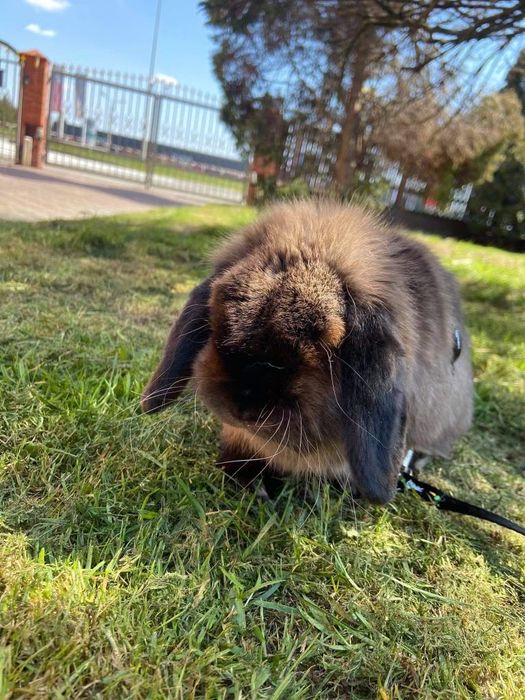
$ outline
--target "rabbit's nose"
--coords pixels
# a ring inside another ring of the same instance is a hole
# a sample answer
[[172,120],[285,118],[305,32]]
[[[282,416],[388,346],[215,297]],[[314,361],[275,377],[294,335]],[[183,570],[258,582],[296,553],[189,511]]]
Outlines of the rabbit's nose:
[[245,421],[256,421],[261,409],[256,399],[258,393],[251,388],[244,388],[239,392],[238,399],[238,414],[241,419]]
[[240,420],[248,422],[256,422],[258,418],[260,411],[250,408],[245,408],[240,410],[239,414]]

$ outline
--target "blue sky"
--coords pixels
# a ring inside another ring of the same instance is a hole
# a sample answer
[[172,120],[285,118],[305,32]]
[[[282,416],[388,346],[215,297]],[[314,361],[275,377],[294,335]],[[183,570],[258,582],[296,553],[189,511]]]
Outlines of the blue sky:
[[[156,4],[156,0],[0,0],[0,39],[9,42],[18,50],[38,49],[54,62],[144,74],[148,74]],[[213,47],[203,13],[198,8],[198,0],[162,0],[162,12],[157,55],[156,72],[175,77],[180,83],[219,95],[220,88],[213,75],[211,61]]]
[[[10,43],[18,50],[37,48],[54,62],[77,66],[143,74],[148,74],[155,13],[157,0],[0,0],[0,38]],[[198,0],[162,0],[162,12],[157,55],[156,72],[175,77],[180,83],[217,95],[221,93],[212,71],[211,56],[213,49],[210,30],[205,23],[205,17],[198,7]],[[491,65],[485,90],[492,90],[500,87],[507,71],[519,49],[515,45],[496,65]]]

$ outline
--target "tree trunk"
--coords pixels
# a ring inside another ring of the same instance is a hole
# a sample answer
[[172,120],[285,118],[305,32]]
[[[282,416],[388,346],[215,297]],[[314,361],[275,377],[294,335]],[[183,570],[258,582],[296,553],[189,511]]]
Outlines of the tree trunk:
[[348,94],[348,98],[345,105],[345,116],[340,134],[334,171],[334,180],[336,188],[339,193],[343,193],[346,187],[348,181],[351,152],[352,130],[352,123],[354,119],[354,113],[355,107],[352,103],[351,97],[352,95],[352,89]]
[[370,34],[364,33],[354,49],[354,54],[351,64],[351,86],[346,98],[344,106],[344,117],[338,144],[334,173],[334,180],[337,191],[342,194],[351,190],[356,167],[357,155],[357,148],[360,132],[360,99],[364,84],[368,76],[368,61],[372,38]]
[[396,197],[394,205],[399,208],[404,208],[404,197],[406,185],[408,178],[403,172],[401,178]]

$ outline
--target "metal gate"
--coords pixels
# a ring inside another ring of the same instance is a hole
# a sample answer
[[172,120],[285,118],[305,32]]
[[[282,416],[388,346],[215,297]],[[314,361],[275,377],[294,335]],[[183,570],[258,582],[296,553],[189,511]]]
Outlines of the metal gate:
[[19,128],[19,109],[21,84],[20,75],[20,58],[18,52],[10,45],[0,40],[0,162],[14,163],[16,159]]
[[139,182],[147,186],[164,187],[235,202],[243,200],[247,165],[238,153],[231,135],[220,119],[220,105],[216,98],[179,86],[165,78],[156,78],[153,82],[143,76],[59,67],[54,67],[51,80],[47,156],[48,163]]

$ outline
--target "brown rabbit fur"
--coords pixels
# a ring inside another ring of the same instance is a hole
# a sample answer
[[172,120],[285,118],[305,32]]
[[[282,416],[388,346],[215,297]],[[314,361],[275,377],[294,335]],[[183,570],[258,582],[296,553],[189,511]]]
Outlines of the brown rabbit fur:
[[[304,201],[273,206],[256,222],[224,244],[216,256],[212,276],[196,288],[170,332],[162,360],[144,392],[142,407],[148,413],[163,409],[179,395],[190,377],[195,377],[198,397],[223,421],[222,446],[218,464],[246,484],[260,474],[307,473],[329,477],[356,489],[371,501],[386,502],[393,496],[402,459],[407,447],[429,455],[447,456],[454,442],[469,429],[472,417],[472,383],[469,340],[463,322],[456,283],[424,246],[389,229],[374,216],[358,208],[329,202]],[[458,329],[464,346],[455,361],[453,335]]]

